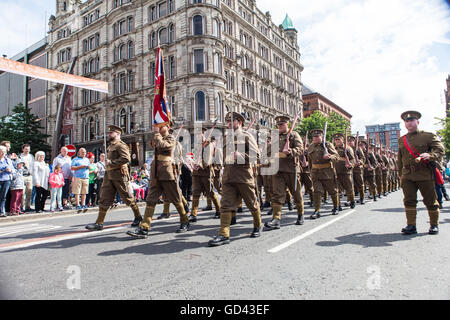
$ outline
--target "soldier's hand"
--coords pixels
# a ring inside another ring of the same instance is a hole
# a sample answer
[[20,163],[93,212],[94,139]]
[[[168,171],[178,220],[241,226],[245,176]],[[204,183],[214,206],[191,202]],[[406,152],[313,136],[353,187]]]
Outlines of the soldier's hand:
[[152,128],[152,132],[156,132],[159,133],[160,132],[160,128],[158,126],[154,125]]
[[328,160],[332,158],[331,157],[330,154],[325,154],[323,157],[323,158]]
[[431,156],[429,153],[422,153],[421,155],[420,153],[420,158],[422,158],[424,160],[429,160]]
[[108,160],[107,158],[106,163],[107,166],[111,163],[109,159]]
[[346,164],[346,168],[350,169],[351,167],[352,169],[352,165],[350,164]]

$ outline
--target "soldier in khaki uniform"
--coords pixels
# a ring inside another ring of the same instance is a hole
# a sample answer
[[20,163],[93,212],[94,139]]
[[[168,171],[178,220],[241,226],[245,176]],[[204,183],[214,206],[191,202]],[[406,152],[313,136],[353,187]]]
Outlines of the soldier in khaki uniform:
[[314,213],[309,217],[312,219],[320,218],[320,209],[322,196],[326,190],[331,197],[333,202],[332,214],[338,214],[338,197],[337,190],[336,173],[332,162],[337,162],[339,155],[332,144],[328,142],[325,142],[326,151],[324,148],[323,143],[323,131],[319,129],[316,129],[311,131],[313,141],[308,148],[308,154],[310,158],[311,177],[313,181],[314,195],[313,199],[314,205]]
[[380,154],[380,150],[381,150],[379,146],[376,146],[374,152],[377,162],[377,166],[375,170],[375,178],[377,189],[378,198],[382,199],[381,198],[381,195],[384,193],[383,188],[383,161]]
[[177,184],[176,171],[173,165],[174,161],[173,156],[176,143],[174,137],[169,133],[170,125],[159,126],[154,125],[150,137],[150,144],[155,150],[153,159],[150,170],[150,188],[146,200],[146,207],[143,220],[140,225],[136,230],[127,232],[128,235],[140,239],[147,238],[156,205],[161,194],[172,203],[174,204],[180,217],[180,228],[175,232],[180,233],[188,231],[189,227],[188,217],[185,211],[181,197],[181,193]]
[[[339,155],[338,161],[336,161],[336,168],[337,178],[338,184],[342,190],[345,190],[347,196],[347,200],[350,202],[350,206],[352,209],[355,208],[355,198],[353,182],[353,167],[355,164],[355,159],[353,149],[348,146],[346,147],[344,143],[344,135],[341,133],[337,133],[333,135],[335,148]],[[339,198],[339,211],[342,211],[342,207],[340,201],[340,196]],[[346,154],[349,161],[346,164]]]
[[[223,194],[222,193],[222,176],[223,158],[222,151],[221,149],[217,147],[217,142],[214,136],[212,137],[211,138],[211,144],[213,148],[213,168],[214,174],[213,185],[219,195]],[[206,210],[204,211],[212,210],[212,199],[208,197],[207,200],[207,207],[202,210]]]
[[444,146],[440,141],[436,134],[418,130],[419,121],[421,114],[416,111],[406,111],[401,115],[408,133],[404,136],[400,137],[398,141],[398,161],[401,178],[401,186],[403,190],[405,211],[406,212],[407,226],[401,230],[403,234],[412,234],[417,233],[416,227],[417,203],[417,191],[419,190],[422,195],[424,203],[428,211],[430,222],[429,234],[437,234],[439,231],[438,227],[439,219],[439,206],[435,189],[435,183],[433,175],[433,169],[429,162],[440,162],[445,152]]
[[215,217],[219,219],[220,213],[220,207],[219,200],[214,191],[213,182],[214,178],[213,157],[214,146],[210,141],[206,141],[204,134],[207,129],[202,127],[202,143],[204,143],[201,148],[198,161],[194,164],[192,178],[192,185],[193,189],[192,200],[192,213],[189,218],[190,222],[196,222],[199,205],[200,197],[202,193],[213,201],[216,211]]
[[389,166],[389,161],[386,155],[386,149],[381,149],[382,169],[383,192],[383,196],[387,196],[387,194],[389,191],[389,177],[390,173]]
[[[272,220],[265,223],[264,228],[268,230],[280,229],[281,214],[283,205],[286,201],[287,189],[291,192],[296,206],[298,218],[296,224],[301,226],[304,222],[304,209],[302,193],[302,187],[300,179],[300,165],[298,161],[299,157],[303,155],[303,143],[299,134],[293,130],[288,137],[289,126],[288,128],[289,117],[283,116],[277,116],[275,119],[279,132],[279,149],[278,153],[274,155],[275,159],[279,161],[279,165],[278,172],[272,176],[272,207],[273,211]],[[284,149],[287,144],[288,148]]]
[[348,143],[350,147],[354,149],[355,159],[355,164],[353,170],[353,174],[354,190],[358,192],[360,198],[359,203],[364,205],[365,188],[363,174],[364,169],[365,157],[364,153],[360,147],[355,145],[356,143],[356,138],[353,136],[348,136]]
[[[267,214],[268,215],[272,215],[273,210],[272,210],[271,206],[272,196],[272,175],[268,175],[264,174],[263,176],[262,174],[264,188],[265,200],[264,202],[261,206],[261,210],[265,208],[270,208],[270,209]],[[261,168],[266,168],[270,167],[271,149],[271,135],[270,137],[271,132],[269,131],[267,138],[266,143],[263,150],[263,159],[261,164],[260,165]]]
[[300,157],[299,161],[301,165],[301,174],[300,176],[302,184],[303,185],[305,190],[305,194],[308,194],[310,199],[309,206],[313,208],[313,183],[311,178],[311,174],[309,166],[309,158],[307,150],[308,146],[309,145],[304,145],[303,155]]
[[[176,171],[176,180],[178,180],[181,174],[181,168],[184,162],[182,146],[180,142],[176,140],[176,145],[174,149],[173,158],[174,161],[172,165],[173,165]],[[163,210],[162,214],[156,219],[165,219],[170,218],[170,203],[168,199],[164,196]],[[186,214],[190,214],[189,206],[187,201],[181,193],[181,197]],[[173,128],[169,128],[169,134],[173,135],[174,131]],[[178,182],[177,186],[180,190]]]
[[256,141],[252,135],[242,130],[245,119],[241,114],[233,111],[233,121],[231,121],[231,111],[225,117],[229,129],[233,126],[234,134],[234,144],[232,141],[232,133],[228,130],[227,134],[224,139],[223,151],[224,159],[224,169],[222,181],[222,187],[221,210],[220,217],[221,223],[218,235],[208,242],[208,246],[217,246],[230,243],[230,226],[232,218],[232,212],[236,210],[238,204],[239,198],[243,199],[253,218],[253,230],[250,237],[254,238],[260,236],[261,221],[261,217],[259,205],[256,193],[255,178],[254,180],[253,166],[257,164],[260,154]]
[[108,128],[108,137],[110,144],[107,149],[106,170],[100,192],[99,211],[97,219],[95,223],[86,225],[85,228],[91,231],[103,229],[103,225],[108,209],[113,205],[116,193],[118,193],[123,201],[133,210],[134,216],[134,220],[131,226],[137,226],[143,220],[136,202],[133,191],[129,185],[130,177],[128,168],[128,164],[131,160],[129,148],[121,139],[122,129],[111,124]]
[[375,169],[378,163],[375,156],[373,152],[374,146],[372,143],[369,147],[365,140],[361,140],[359,143],[360,146],[365,155],[364,172],[364,178],[365,184],[369,190],[369,199],[372,195],[374,201],[377,201],[377,188],[375,180]]

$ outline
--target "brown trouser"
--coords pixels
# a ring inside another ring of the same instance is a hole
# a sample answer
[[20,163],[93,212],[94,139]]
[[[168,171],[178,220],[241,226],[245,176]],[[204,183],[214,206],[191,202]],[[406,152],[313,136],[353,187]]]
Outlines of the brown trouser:
[[198,211],[200,197],[203,192],[207,199],[211,199],[214,203],[216,211],[220,211],[220,207],[218,199],[216,195],[213,190],[214,190],[214,185],[213,187],[214,182],[212,177],[206,176],[192,176],[192,184],[193,188],[192,199],[192,215],[196,216]]
[[376,170],[375,177],[375,179],[377,191],[378,194],[382,194],[383,192],[383,186],[382,171],[380,170]]
[[267,203],[271,202],[272,194],[272,176],[268,175],[269,176],[263,175],[263,181],[265,197],[265,202]]
[[120,197],[126,204],[126,205],[130,206],[134,214],[134,217],[137,218],[141,216],[140,212],[135,199],[133,192],[127,182],[123,180],[112,180],[105,178],[103,182],[100,190],[99,211],[98,216],[96,222],[98,224],[103,224],[108,209],[113,205],[116,194],[117,192]]
[[419,181],[413,181],[406,178],[401,178],[401,186],[403,191],[404,197],[404,203],[407,220],[408,225],[416,225],[416,217],[417,211],[416,207],[418,202],[417,199],[417,191],[419,190],[423,198],[423,202],[428,210],[430,221],[430,225],[434,226],[438,226],[439,216],[439,204],[437,198],[435,186],[435,182],[433,180]]
[[382,171],[382,178],[383,188],[383,192],[385,193],[389,191],[388,186],[388,180],[389,172],[387,171]]
[[[303,215],[304,211],[302,192],[302,187],[300,179],[300,175],[295,176],[295,173],[280,172],[272,177],[272,187],[273,191],[272,195],[272,199],[273,219],[281,219],[281,209],[286,200],[287,192],[288,194],[287,188],[293,197],[295,202],[298,215]],[[295,182],[297,179],[297,187],[295,190]]]
[[223,183],[223,195],[220,204],[221,217],[220,215],[221,222],[219,234],[225,237],[229,237],[231,220],[233,215],[233,211],[236,211],[238,202],[243,199],[247,207],[251,212],[253,219],[254,228],[261,228],[261,216],[257,196],[256,198],[255,186],[253,185],[241,183]]
[[150,229],[151,222],[157,202],[161,194],[163,194],[165,199],[174,204],[179,214],[180,218],[180,223],[188,223],[188,218],[183,206],[181,198],[181,193],[177,185],[177,181],[172,180],[170,181],[158,181],[150,186],[146,200],[147,206],[146,204],[145,214],[143,219],[139,227],[146,230]]
[[302,186],[303,184],[305,188],[305,193],[313,194],[313,183],[311,178],[311,174],[308,172],[302,172],[301,175]]
[[354,190],[358,192],[361,200],[364,199],[365,187],[364,183],[363,172],[360,170],[355,170],[354,168],[353,173]]
[[341,174],[337,173],[337,179],[340,189],[339,193],[343,192],[340,190],[345,190],[345,191],[347,195],[347,200],[353,202],[355,201],[355,198],[353,186],[352,175],[350,174]]
[[365,185],[367,186],[369,190],[369,194],[375,197],[377,192],[376,191],[377,186],[375,180],[375,175],[367,175],[363,177],[366,183]]
[[322,195],[325,195],[325,191],[331,196],[333,203],[333,207],[338,207],[337,183],[335,178],[331,179],[319,179],[318,174],[312,176],[314,193],[313,194],[313,199],[315,211],[317,212],[320,210]]

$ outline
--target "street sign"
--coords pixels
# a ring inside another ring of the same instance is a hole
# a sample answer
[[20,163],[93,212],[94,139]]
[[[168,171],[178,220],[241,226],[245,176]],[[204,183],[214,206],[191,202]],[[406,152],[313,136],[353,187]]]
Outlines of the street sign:
[[76,147],[73,145],[67,145],[65,146],[68,150],[68,156],[73,157],[76,153]]

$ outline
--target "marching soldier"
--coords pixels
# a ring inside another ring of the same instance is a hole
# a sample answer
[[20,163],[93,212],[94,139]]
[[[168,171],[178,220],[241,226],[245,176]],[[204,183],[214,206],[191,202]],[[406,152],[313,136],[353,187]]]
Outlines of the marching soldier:
[[313,208],[313,183],[311,178],[311,174],[309,166],[309,156],[307,151],[308,145],[304,145],[304,152],[302,156],[300,157],[301,169],[301,177],[302,185],[304,186],[305,190],[305,194],[308,194],[310,199],[309,206]]
[[359,144],[365,154],[366,154],[364,168],[364,177],[365,183],[369,190],[369,199],[371,195],[374,201],[377,201],[377,186],[375,180],[376,168],[378,164],[375,156],[373,152],[375,146],[371,143],[369,147],[365,140],[360,140]]
[[383,167],[383,161],[380,154],[380,150],[381,150],[379,146],[376,146],[376,148],[374,151],[375,156],[377,161],[377,166],[375,170],[375,175],[377,190],[378,196],[381,200],[381,195],[383,192],[383,170],[382,165]]
[[201,153],[199,156],[199,160],[194,166],[192,177],[193,192],[192,199],[192,213],[189,218],[190,222],[196,222],[199,205],[200,197],[202,193],[213,201],[216,211],[215,217],[219,219],[220,213],[220,206],[218,198],[213,189],[214,170],[213,165],[213,145],[210,141],[206,141],[204,134],[207,130],[206,128],[202,128],[202,140]]
[[311,178],[312,176],[314,193],[313,195],[314,209],[314,213],[309,217],[312,219],[320,218],[320,209],[322,196],[326,190],[331,197],[333,202],[333,207],[332,214],[338,214],[338,199],[336,177],[336,173],[334,169],[333,162],[338,161],[339,155],[332,144],[326,141],[325,144],[326,149],[324,149],[323,142],[323,131],[320,129],[316,129],[310,131],[313,138],[312,142],[308,148],[308,154],[310,158]]
[[[270,209],[267,214],[268,215],[272,215],[273,210],[272,210],[271,206],[272,196],[272,175],[262,175],[264,188],[265,197],[265,201],[264,202],[261,206],[261,210],[265,208],[270,208]],[[264,147],[262,155],[263,163],[261,163],[260,167],[262,168],[266,168],[270,167],[271,149],[271,141],[270,130],[267,137],[266,143]]]
[[[353,169],[353,175],[354,189],[358,192],[360,199],[360,204],[364,204],[365,187],[364,182],[363,174],[364,170],[365,157],[364,153],[359,146],[355,145],[357,139],[353,136],[348,136],[348,143],[350,147],[355,149],[354,152],[355,156],[355,165]],[[357,157],[358,162],[356,162]]]
[[146,205],[144,217],[137,230],[126,232],[130,236],[141,239],[147,238],[156,205],[161,194],[176,206],[180,219],[180,228],[175,232],[180,233],[189,231],[189,224],[188,217],[185,211],[181,197],[181,192],[177,186],[176,171],[173,166],[173,156],[176,143],[174,138],[169,132],[170,127],[168,124],[159,127],[154,124],[150,138],[150,144],[154,147],[155,151],[153,160],[151,164],[150,187],[146,200]]
[[[353,166],[355,163],[355,159],[353,149],[348,146],[346,147],[344,143],[344,135],[341,133],[337,133],[333,135],[335,148],[339,155],[338,161],[336,163],[336,169],[338,185],[346,192],[347,199],[350,203],[351,209],[355,208],[355,197],[353,183]],[[339,211],[342,211],[342,207],[339,200]]]
[[401,176],[401,184],[404,196],[404,203],[407,222],[407,226],[401,230],[403,234],[413,234],[417,233],[416,227],[417,203],[417,191],[419,190],[423,197],[423,201],[428,211],[430,222],[429,234],[437,234],[439,231],[438,227],[439,217],[439,206],[435,189],[434,171],[433,162],[440,162],[445,152],[445,149],[436,134],[419,130],[418,127],[421,114],[416,111],[407,111],[401,114],[401,115],[408,133],[398,139],[398,144],[399,148],[398,155],[399,172]]
[[387,196],[387,194],[389,191],[389,186],[388,184],[390,172],[389,169],[389,161],[386,155],[386,149],[381,149],[382,169],[383,192],[383,196]]
[[[229,133],[224,139],[223,151],[224,159],[224,170],[222,180],[222,192],[220,217],[221,223],[218,235],[208,242],[208,246],[218,246],[230,243],[230,226],[233,213],[236,209],[238,204],[239,198],[243,198],[247,207],[251,212],[253,219],[253,230],[250,237],[254,238],[260,236],[261,220],[260,210],[256,192],[256,188],[252,166],[257,163],[259,156],[259,149],[253,136],[249,133],[243,131],[242,129],[245,119],[241,114],[233,111],[233,122],[231,122],[231,111],[225,117],[229,129],[233,128],[234,136],[234,144],[231,140],[233,135]],[[244,153],[238,152],[245,149]],[[231,144],[227,148],[227,142]]]
[[143,220],[136,202],[133,191],[129,184],[130,180],[130,176],[128,168],[128,164],[131,160],[130,152],[128,146],[121,139],[121,135],[124,131],[119,127],[111,125],[108,128],[108,139],[110,144],[107,149],[106,170],[103,182],[100,191],[99,210],[97,219],[95,223],[86,225],[85,228],[91,231],[102,230],[105,217],[109,208],[113,205],[116,193],[118,193],[120,197],[132,210],[134,214],[134,220],[131,226],[137,226]]
[[[183,155],[183,151],[181,143],[179,141],[175,141],[176,143],[173,154],[173,158],[174,162],[172,165],[174,166],[176,173],[177,182],[181,174],[181,168],[184,162]],[[164,199],[163,207],[163,211],[161,215],[156,219],[165,219],[170,218],[170,204],[169,200],[165,197],[163,197]],[[187,201],[181,193],[181,197],[186,214],[189,214],[190,210],[189,211],[189,206]],[[173,128],[170,128],[168,133],[172,135],[174,131]],[[178,182],[176,187],[180,188]]]
[[268,230],[280,229],[280,224],[283,204],[285,203],[288,190],[290,191],[295,203],[298,217],[296,224],[301,226],[304,222],[304,209],[302,193],[302,188],[300,178],[300,166],[298,162],[299,157],[303,154],[303,142],[298,132],[292,131],[290,135],[288,126],[289,118],[285,116],[277,116],[275,119],[279,132],[279,151],[275,156],[279,161],[279,165],[278,172],[272,176],[272,207],[273,211],[272,220],[265,223],[265,229]]
[[[213,185],[219,195],[223,194],[222,193],[221,187],[222,183],[222,178],[223,156],[222,151],[221,149],[217,147],[217,142],[214,136],[212,137],[211,138],[211,143],[213,147],[213,166],[214,174]],[[207,200],[207,207],[203,209],[206,211],[211,210],[212,210],[212,199],[208,197]]]

